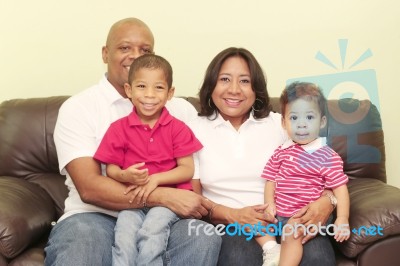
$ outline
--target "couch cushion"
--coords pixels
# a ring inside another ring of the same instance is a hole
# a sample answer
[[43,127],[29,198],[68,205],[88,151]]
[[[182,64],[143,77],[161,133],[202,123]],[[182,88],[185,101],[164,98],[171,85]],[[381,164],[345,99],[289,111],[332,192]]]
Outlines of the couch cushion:
[[[354,229],[357,231],[351,232],[349,240],[343,242],[337,245],[345,256],[353,258],[365,250],[372,243],[388,237],[400,234],[400,210],[399,206],[400,200],[400,196],[399,189],[395,187],[386,184],[381,181],[374,179],[363,178],[359,179],[350,180],[348,186],[350,197],[350,230]],[[372,231],[369,232],[364,229],[375,227],[379,230],[378,225],[381,229],[381,235],[378,230],[374,232]]]
[[0,253],[7,258],[12,258],[16,256],[26,248],[29,244],[39,240],[45,234],[47,234],[51,227],[51,222],[55,219],[56,215],[52,200],[48,194],[39,186],[21,179],[12,177],[0,176],[0,193],[1,197],[0,206]]

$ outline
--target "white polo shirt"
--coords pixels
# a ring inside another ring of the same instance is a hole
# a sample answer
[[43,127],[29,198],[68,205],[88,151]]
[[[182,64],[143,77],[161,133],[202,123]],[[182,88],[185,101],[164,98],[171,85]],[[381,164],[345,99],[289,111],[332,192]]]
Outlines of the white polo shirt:
[[[99,207],[82,202],[78,192],[65,168],[66,165],[74,159],[82,157],[92,157],[96,151],[103,136],[111,123],[120,118],[127,115],[133,110],[133,106],[130,100],[122,97],[104,76],[97,85],[91,87],[69,98],[60,108],[54,134],[54,139],[57,150],[60,172],[66,176],[66,184],[69,190],[69,194],[65,202],[65,208],[64,215],[59,219],[61,220],[75,213],[87,212],[91,211],[105,213],[111,215],[116,216],[117,212],[107,210]],[[191,120],[197,118],[197,113],[194,107],[186,100],[179,98],[172,98],[166,106],[170,113],[177,118],[187,123]],[[103,164],[103,175],[105,173]]]
[[194,179],[200,179],[203,191],[203,195],[216,202],[234,208],[239,208],[252,205],[264,203],[264,191],[265,181],[261,176],[266,163],[273,153],[275,149],[287,139],[287,135],[281,125],[281,115],[276,113],[272,113],[266,118],[260,119],[256,119],[251,115],[248,120],[243,123],[238,131],[236,130],[229,121],[225,121],[220,115],[214,120],[210,120],[205,117],[199,117],[190,123],[190,125],[196,136],[200,140],[204,146],[202,150],[195,154],[195,174]]

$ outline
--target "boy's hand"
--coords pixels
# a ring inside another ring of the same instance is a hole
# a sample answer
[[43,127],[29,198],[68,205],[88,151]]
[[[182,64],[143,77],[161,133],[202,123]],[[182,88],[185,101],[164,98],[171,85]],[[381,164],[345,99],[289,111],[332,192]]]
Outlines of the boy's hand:
[[155,178],[152,178],[150,177],[149,181],[144,185],[140,187],[139,186],[140,190],[137,196],[136,197],[138,203],[142,202],[145,203],[147,202],[147,199],[151,192],[152,192],[157,188],[158,184],[158,183]]
[[133,191],[132,195],[129,201],[131,203],[134,201],[136,201],[138,205],[142,203],[144,207],[147,200],[147,199],[151,192],[155,190],[157,188],[158,184],[157,180],[154,178],[150,178],[148,182],[144,185],[143,186],[131,185],[127,187],[124,193],[124,194],[128,194],[128,192]]
[[[147,168],[143,169],[139,169],[145,165],[144,161],[143,163],[140,163],[132,165],[124,170],[122,170],[121,176],[124,181],[132,184],[138,186],[146,185],[149,180],[148,170]],[[126,193],[130,191],[129,189]]]
[[342,242],[349,239],[350,235],[350,233],[349,222],[347,218],[343,217],[337,217],[335,224],[336,230],[334,238],[337,242]]

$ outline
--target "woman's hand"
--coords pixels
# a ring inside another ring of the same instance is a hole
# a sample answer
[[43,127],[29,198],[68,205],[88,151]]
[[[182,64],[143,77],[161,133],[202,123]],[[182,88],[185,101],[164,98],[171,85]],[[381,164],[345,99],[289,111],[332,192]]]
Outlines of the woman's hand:
[[260,223],[264,226],[270,223],[275,223],[277,222],[276,218],[269,214],[266,210],[268,206],[268,204],[264,204],[260,205],[255,205],[246,207],[239,209],[232,209],[231,217],[232,221],[232,222],[236,222],[240,224],[249,224],[254,225]]
[[[325,225],[328,219],[334,208],[330,202],[329,198],[325,196],[321,196],[318,200],[311,203],[304,207],[292,217],[294,223],[300,224],[304,224],[306,227],[311,224],[318,225]],[[303,244],[309,240],[315,237],[318,232],[313,231],[314,227],[310,227],[310,234],[305,236],[302,241]],[[303,236],[304,233],[301,228],[299,228],[296,238],[299,236]]]

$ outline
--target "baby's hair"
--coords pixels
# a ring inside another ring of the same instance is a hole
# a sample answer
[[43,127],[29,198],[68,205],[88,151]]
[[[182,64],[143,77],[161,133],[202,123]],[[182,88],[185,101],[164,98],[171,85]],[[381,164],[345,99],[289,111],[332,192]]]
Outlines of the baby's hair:
[[282,93],[280,97],[281,111],[282,116],[285,117],[285,110],[287,105],[295,100],[300,98],[305,99],[309,101],[313,101],[317,102],[320,110],[321,116],[325,116],[326,103],[327,101],[322,92],[319,86],[313,83],[307,82],[302,82],[296,81],[286,86]]
[[136,73],[141,69],[145,68],[150,69],[160,69],[163,71],[168,84],[168,88],[172,88],[173,76],[173,72],[172,68],[170,64],[167,60],[160,56],[152,54],[146,54],[139,57],[134,60],[130,67],[128,80],[129,84],[132,84],[132,82]]

